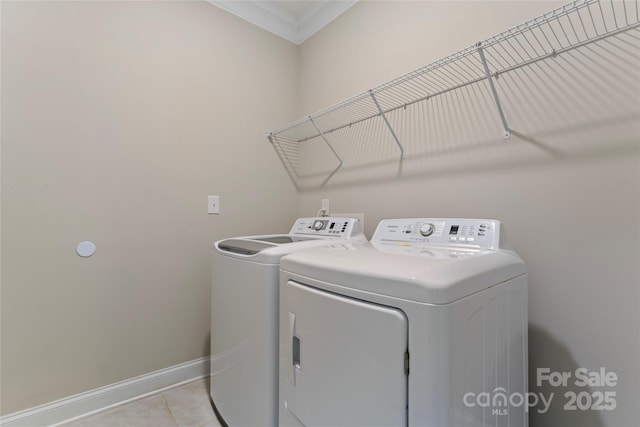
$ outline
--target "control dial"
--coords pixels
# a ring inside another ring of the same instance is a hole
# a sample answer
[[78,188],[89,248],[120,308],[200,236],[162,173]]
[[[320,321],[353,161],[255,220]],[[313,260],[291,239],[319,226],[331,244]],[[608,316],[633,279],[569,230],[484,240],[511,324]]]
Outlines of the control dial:
[[312,229],[316,231],[318,231],[322,230],[325,224],[324,221],[320,220],[315,220],[312,226]]
[[433,224],[429,223],[426,223],[421,226],[419,231],[421,235],[427,237],[431,235],[435,230],[435,228]]

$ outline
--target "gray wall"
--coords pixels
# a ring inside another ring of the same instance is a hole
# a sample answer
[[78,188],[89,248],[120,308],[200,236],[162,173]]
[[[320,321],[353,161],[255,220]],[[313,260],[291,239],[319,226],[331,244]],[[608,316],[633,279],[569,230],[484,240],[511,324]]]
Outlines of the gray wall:
[[[296,191],[262,132],[295,116],[295,81],[297,73],[297,47],[204,2],[2,2],[2,245],[1,370],[2,414],[6,414],[209,355],[210,244],[217,239],[245,233],[286,232],[296,216]],[[90,259],[78,258],[74,248],[82,240],[93,240],[98,250]],[[221,195],[221,215],[206,215],[208,194]]]
[[[533,392],[556,393],[549,413],[540,414],[532,407],[531,426],[639,426],[640,343],[639,326],[640,243],[639,82],[637,59],[625,64],[607,65],[616,58],[595,56],[591,58],[576,53],[518,72],[515,77],[501,76],[498,81],[511,127],[520,133],[504,142],[493,103],[486,102],[471,115],[487,120],[475,127],[436,115],[436,128],[425,131],[428,140],[403,139],[408,148],[407,158],[400,164],[392,141],[390,149],[359,139],[352,152],[345,146],[345,158],[357,161],[386,148],[390,154],[371,166],[350,167],[348,163],[323,186],[315,183],[299,193],[299,215],[309,214],[318,210],[322,198],[330,198],[332,212],[364,212],[368,237],[381,218],[430,216],[496,218],[503,221],[510,241],[527,263],[529,275],[530,345],[530,387]],[[551,2],[360,2],[301,47],[301,117],[362,92],[480,41],[558,6]],[[536,387],[535,376],[537,367],[563,372],[582,367],[594,372],[603,367],[618,374],[619,382],[614,388]],[[564,411],[565,392],[570,391],[616,391],[618,407],[612,411]],[[462,90],[429,102],[445,111],[462,111],[476,99],[470,92]]]

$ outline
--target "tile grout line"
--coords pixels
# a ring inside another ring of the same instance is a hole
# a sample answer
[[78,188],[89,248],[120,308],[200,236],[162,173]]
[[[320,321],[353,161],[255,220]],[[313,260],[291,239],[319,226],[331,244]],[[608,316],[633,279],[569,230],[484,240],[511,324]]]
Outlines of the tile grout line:
[[181,427],[180,426],[176,417],[171,409],[171,407],[164,396],[165,392],[163,392],[159,394],[166,408],[174,421],[174,422],[177,427]]
[[[170,389],[164,390],[160,395],[165,405],[172,417],[177,427],[183,427],[172,410],[172,406],[166,398],[165,394],[170,392],[174,390],[178,390],[183,389],[196,382],[204,379],[206,385],[206,378],[200,378],[195,380]],[[208,425],[213,422],[217,423],[217,419],[214,412],[210,405],[208,398],[208,390],[205,386],[205,395],[208,399],[205,399],[207,409],[211,411],[212,418],[204,421],[200,424],[195,425],[194,427],[204,427]],[[196,395],[200,394],[198,389],[198,392],[193,392],[192,394]]]

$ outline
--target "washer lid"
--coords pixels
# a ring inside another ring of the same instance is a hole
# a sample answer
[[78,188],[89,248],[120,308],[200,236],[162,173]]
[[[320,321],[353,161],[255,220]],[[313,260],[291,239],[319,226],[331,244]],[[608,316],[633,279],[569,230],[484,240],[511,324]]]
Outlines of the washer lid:
[[274,235],[270,236],[265,236],[248,239],[237,238],[224,240],[217,242],[218,249],[222,251],[246,255],[254,255],[266,249],[272,248],[275,246],[297,242],[318,239],[314,237],[304,237],[288,235]]
[[228,252],[246,255],[254,255],[267,248],[271,248],[275,244],[262,242],[254,240],[232,239],[227,239],[217,243],[217,247],[218,247],[220,251]]
[[474,249],[466,247],[444,247],[394,242],[345,243],[295,252],[281,259],[281,271],[334,285],[412,301],[436,304],[446,304],[526,273],[525,264],[517,254],[508,250]]
[[353,240],[366,241],[359,220],[353,218],[331,217],[314,217],[310,218],[299,218],[288,234],[279,234],[244,236],[220,240],[213,244],[213,253],[255,262],[277,264],[282,256],[294,251],[333,243],[339,241]]

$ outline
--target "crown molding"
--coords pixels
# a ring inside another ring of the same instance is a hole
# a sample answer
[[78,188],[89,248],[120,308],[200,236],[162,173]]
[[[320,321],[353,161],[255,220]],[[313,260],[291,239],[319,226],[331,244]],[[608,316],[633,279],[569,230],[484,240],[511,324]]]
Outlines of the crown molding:
[[267,1],[251,0],[238,1],[228,0],[208,0],[208,2],[261,28],[277,35],[295,44],[299,45],[354,5],[358,0],[334,0],[318,1],[302,15],[298,18]]

